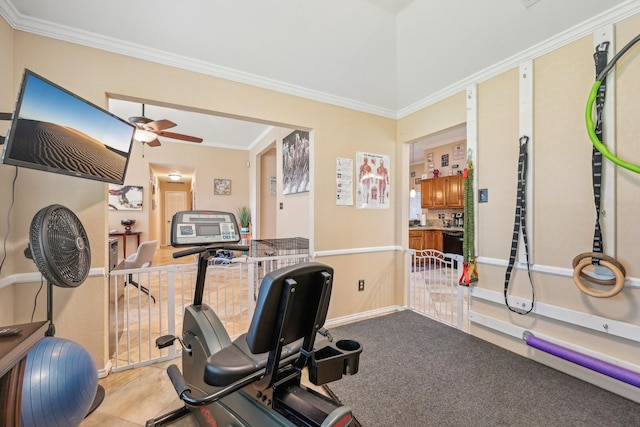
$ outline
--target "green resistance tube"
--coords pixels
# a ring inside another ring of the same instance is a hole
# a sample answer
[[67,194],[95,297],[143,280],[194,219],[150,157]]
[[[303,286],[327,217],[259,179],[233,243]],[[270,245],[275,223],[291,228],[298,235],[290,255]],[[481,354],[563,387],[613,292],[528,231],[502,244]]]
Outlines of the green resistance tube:
[[610,152],[606,146],[600,141],[595,133],[595,127],[593,119],[593,106],[600,86],[602,82],[597,79],[594,83],[587,102],[585,114],[585,118],[588,134],[591,141],[595,148],[602,153],[602,155],[617,165],[636,173],[640,174],[640,166],[632,163],[627,162],[619,158]]

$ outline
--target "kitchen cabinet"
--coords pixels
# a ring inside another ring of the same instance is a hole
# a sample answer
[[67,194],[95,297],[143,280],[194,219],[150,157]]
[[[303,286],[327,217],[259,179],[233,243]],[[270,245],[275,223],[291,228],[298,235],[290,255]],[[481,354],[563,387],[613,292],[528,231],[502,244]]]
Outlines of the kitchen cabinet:
[[464,180],[462,175],[453,175],[449,176],[423,180],[421,183],[421,195],[422,201],[421,208],[427,208],[441,209],[448,208],[460,208],[464,206]]
[[409,230],[409,248],[416,250],[424,250],[424,230]]
[[447,208],[447,177],[440,178],[434,179],[433,189],[433,208]]
[[421,181],[421,206],[424,210],[424,208],[434,208],[433,201],[433,197],[434,179],[426,179]]
[[420,250],[431,249],[443,252],[443,234],[441,230],[409,230],[409,249]]
[[443,250],[443,234],[441,230],[424,230],[424,249],[429,249],[436,250],[442,252]]
[[464,207],[464,182],[463,175],[455,175],[446,177],[447,183],[447,207],[452,208],[460,208]]

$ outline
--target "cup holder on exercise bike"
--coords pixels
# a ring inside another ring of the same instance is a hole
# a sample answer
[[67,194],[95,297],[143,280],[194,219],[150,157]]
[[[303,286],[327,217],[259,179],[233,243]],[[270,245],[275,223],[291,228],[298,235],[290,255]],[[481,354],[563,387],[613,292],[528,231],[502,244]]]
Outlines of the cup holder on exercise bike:
[[358,372],[359,364],[359,358],[362,351],[362,347],[359,342],[352,340],[344,339],[327,345],[314,351],[309,366],[309,380],[316,385],[320,385],[341,379],[343,375],[353,375]]

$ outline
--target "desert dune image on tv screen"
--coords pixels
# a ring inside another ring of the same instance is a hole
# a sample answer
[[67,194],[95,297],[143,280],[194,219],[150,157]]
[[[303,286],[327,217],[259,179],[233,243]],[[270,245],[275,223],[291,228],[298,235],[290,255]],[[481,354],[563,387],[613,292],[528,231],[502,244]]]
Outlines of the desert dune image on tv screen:
[[28,165],[41,165],[44,170],[52,169],[82,176],[103,178],[108,181],[123,181],[130,148],[135,127],[129,123],[88,102],[32,73],[26,71],[18,118],[12,131],[12,139],[7,154],[10,158]]
[[126,164],[126,153],[116,151],[109,148],[102,143],[78,131],[52,123],[23,119],[19,118],[10,155],[14,159],[26,162],[33,162],[48,167],[72,171],[86,175],[100,176],[106,179],[120,180]]

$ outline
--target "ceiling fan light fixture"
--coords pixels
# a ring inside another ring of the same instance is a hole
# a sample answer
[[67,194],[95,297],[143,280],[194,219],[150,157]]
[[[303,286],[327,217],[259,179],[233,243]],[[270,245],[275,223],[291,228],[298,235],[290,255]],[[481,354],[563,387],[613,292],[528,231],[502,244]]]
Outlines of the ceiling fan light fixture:
[[137,141],[141,142],[146,143],[153,141],[158,137],[155,133],[141,129],[137,129],[135,132],[135,136],[134,137]]
[[168,174],[169,179],[173,181],[177,181],[181,179],[182,177],[181,173],[173,172]]

